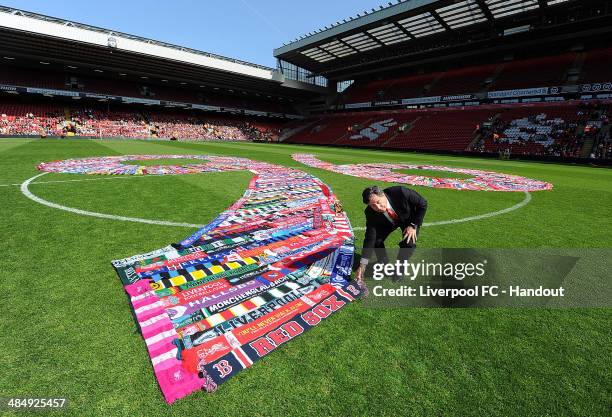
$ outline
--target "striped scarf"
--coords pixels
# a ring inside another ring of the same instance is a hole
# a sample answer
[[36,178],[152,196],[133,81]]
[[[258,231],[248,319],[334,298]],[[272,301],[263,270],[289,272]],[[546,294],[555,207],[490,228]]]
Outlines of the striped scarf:
[[210,390],[240,370],[248,367],[256,360],[314,325],[317,317],[320,321],[360,295],[358,288],[347,281],[351,271],[353,256],[353,236],[349,221],[330,189],[317,179],[303,172],[258,162],[258,169],[244,196],[211,223],[180,242],[155,251],[115,261],[114,266],[125,287],[152,361],[154,370],[166,401],[171,402],[200,388]]

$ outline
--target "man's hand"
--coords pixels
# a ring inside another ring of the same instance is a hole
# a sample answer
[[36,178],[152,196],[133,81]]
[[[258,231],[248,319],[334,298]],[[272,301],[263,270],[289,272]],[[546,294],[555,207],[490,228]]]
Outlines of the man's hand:
[[360,265],[357,269],[355,273],[355,280],[359,282],[362,282],[363,280],[363,275],[365,270],[365,266],[364,265]]
[[355,272],[355,278],[356,282],[361,288],[363,292],[363,297],[367,297],[369,295],[369,291],[366,286],[364,281],[364,277],[363,277],[366,266],[366,265],[361,264],[357,269]]
[[412,226],[408,226],[404,231],[403,236],[403,241],[404,239],[407,243],[411,243],[411,239],[413,243],[416,243],[417,239],[416,229]]

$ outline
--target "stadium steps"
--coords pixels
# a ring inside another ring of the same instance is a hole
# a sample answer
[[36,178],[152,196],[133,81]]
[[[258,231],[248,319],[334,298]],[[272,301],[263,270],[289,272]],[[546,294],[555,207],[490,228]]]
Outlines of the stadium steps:
[[470,143],[465,149],[467,151],[472,151],[474,146],[483,138],[482,134],[478,133],[474,136],[474,138]]
[[589,158],[591,153],[595,150],[596,147],[599,143],[601,139],[599,138],[605,138],[610,130],[610,125],[604,125],[599,133],[596,137],[591,137],[586,139],[582,147],[580,156],[583,158]]
[[[382,98],[383,98],[387,97],[387,93],[394,90],[391,89],[397,84],[398,80],[397,78],[390,83],[384,91]],[[376,97],[375,98],[376,100]]]
[[583,144],[580,152],[580,156],[583,158],[588,158],[592,151],[594,146],[594,137],[590,137],[585,140]]
[[[346,131],[345,133],[338,138],[334,140],[331,144],[336,144],[347,138],[350,135],[352,135],[356,132],[352,131]],[[374,118],[369,118],[365,121],[358,123],[362,126],[368,126],[369,124]]]
[[70,109],[67,107],[65,107],[64,110],[64,115],[65,121],[70,122],[72,121],[72,118]]
[[389,143],[395,139],[400,133],[404,134],[408,134],[410,132],[421,117],[420,115],[419,117],[418,117],[412,121],[411,121],[409,126],[405,131],[401,132],[399,130],[399,126],[397,130],[390,136],[391,137],[379,146],[383,148]]
[[[474,138],[470,143],[465,149],[467,151],[472,151],[474,146],[479,143],[480,140],[483,139],[483,135],[479,133],[477,133],[474,137]],[[491,122],[495,122],[500,116],[501,118],[501,113],[495,113],[490,119]],[[485,139],[486,141],[486,136]]]
[[[394,139],[399,135],[399,131],[397,131],[391,135],[388,140],[384,141],[380,146],[381,148],[385,148],[386,144],[390,142]],[[408,128],[411,129],[412,126]]]
[[583,73],[582,72],[582,68],[586,59],[586,53],[582,52],[584,53],[579,53],[577,54],[575,59],[571,66],[569,67],[563,77],[567,80],[566,81],[565,85],[574,85],[577,83],[574,81],[570,81],[567,79],[570,72],[576,71],[579,74]]
[[498,65],[491,77],[490,76],[491,82],[487,84],[485,84],[484,88],[478,93],[484,93],[490,90],[490,88],[495,82],[504,69],[506,65],[505,63],[503,64]]
[[431,81],[428,85],[424,86],[421,96],[425,95],[429,95],[429,92],[434,88],[438,81],[443,77],[445,73],[443,72],[438,74],[437,74]]
[[283,132],[279,138],[279,142],[282,142],[292,137],[310,127],[323,120],[324,119],[318,118],[306,124],[300,125],[292,129],[289,129]]

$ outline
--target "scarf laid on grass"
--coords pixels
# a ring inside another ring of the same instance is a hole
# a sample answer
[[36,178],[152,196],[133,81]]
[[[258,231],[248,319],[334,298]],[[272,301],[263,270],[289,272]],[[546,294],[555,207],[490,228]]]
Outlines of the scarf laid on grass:
[[[446,189],[484,191],[503,191],[524,192],[550,190],[554,187],[551,183],[514,175],[482,170],[441,166],[386,163],[377,163],[338,165],[322,161],[312,154],[292,154],[293,159],[308,166],[326,170],[345,175],[368,179],[374,181],[395,183]],[[418,175],[410,175],[392,171],[405,169],[449,172],[472,176],[473,178],[464,179],[454,178],[430,177]]]
[[[228,209],[207,225],[181,241],[163,248],[112,262],[128,295],[159,384],[166,401],[170,403],[198,389],[213,390],[233,375],[330,316],[360,295],[359,289],[348,281],[353,258],[353,233],[348,219],[331,190],[318,179],[302,171],[241,158],[197,155],[134,155],[61,161],[41,164],[38,169],[53,172],[123,175],[158,175],[249,170],[255,174],[245,194]],[[130,160],[153,160],[157,158],[200,159],[202,163],[182,166],[141,166],[122,164]]]
[[257,360],[270,353],[278,347],[317,325],[360,295],[361,291],[357,285],[350,284],[343,288],[336,288],[328,284],[318,288],[309,294],[285,305],[280,309],[231,332],[210,340],[200,346],[185,350],[183,354],[184,367],[189,370],[197,370],[206,383],[204,387],[209,392],[216,390],[219,384],[223,383],[240,371],[249,367]]

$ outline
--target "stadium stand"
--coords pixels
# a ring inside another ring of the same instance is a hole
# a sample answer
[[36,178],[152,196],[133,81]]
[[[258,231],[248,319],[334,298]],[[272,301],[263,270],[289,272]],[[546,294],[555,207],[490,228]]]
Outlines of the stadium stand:
[[469,110],[461,110],[431,111],[421,112],[421,116],[409,131],[400,133],[386,146],[391,148],[404,149],[463,151],[473,141],[479,121],[491,114],[491,110],[471,109]]
[[514,61],[506,63],[500,73],[494,81],[491,87],[492,90],[505,90],[565,84],[564,75],[576,58],[576,53],[569,53],[556,56]]
[[553,148],[563,147],[569,156],[577,156],[576,153],[580,151],[582,143],[581,138],[575,134],[578,124],[576,107],[564,107],[514,108],[506,109],[498,114],[490,129],[484,131],[483,137],[484,151],[495,152],[508,148],[512,154],[544,155],[553,152]]
[[393,99],[421,96],[426,85],[432,82],[436,75],[432,74],[424,74],[384,80],[379,80],[372,82],[367,82],[363,83],[357,82],[348,88],[345,92],[346,97],[342,100],[346,103],[361,102],[374,100]]
[[358,83],[350,86],[345,92],[345,97],[344,101],[348,103],[371,101],[377,97],[383,97],[385,92],[392,83],[387,80],[378,80],[376,81],[369,82],[362,85]]
[[249,140],[278,141],[281,123],[272,121],[258,121],[254,119],[238,116],[233,117],[229,116],[205,115],[193,113],[187,114],[176,111],[149,108],[141,111],[126,109],[105,110],[100,108],[85,106],[65,106],[46,104],[27,104],[3,101],[0,105],[0,135],[21,136],[76,136],[114,138],[162,138],[166,139],[177,138],[185,140]]
[[470,151],[496,153],[508,149],[514,155],[546,155],[570,157],[589,157],[594,147],[600,150],[596,155],[609,155],[610,142],[609,137],[608,115],[609,105],[602,103],[562,103],[564,104],[494,105],[457,108],[406,110],[401,111],[346,113],[330,115],[314,120],[303,121],[311,126],[286,140],[290,143],[320,144],[417,150],[452,151],[456,152]]
[[355,129],[365,123],[372,116],[358,113],[356,114],[349,114],[335,115],[319,119],[314,122],[311,120],[304,122],[307,124],[312,124],[312,126],[299,132],[291,138],[290,142],[299,143],[322,144],[332,144],[351,133],[351,129]]
[[612,77],[610,66],[610,62],[612,62],[612,48],[605,48],[603,49],[599,49],[587,52],[582,68],[580,78],[581,82],[589,83],[610,82]]
[[114,80],[55,72],[13,67],[2,65],[0,69],[0,82],[3,84],[27,87],[41,88],[112,95],[121,96],[162,100],[187,103],[201,103],[216,106],[281,113],[296,113],[290,102],[268,101],[253,97],[241,97],[224,94],[214,91],[197,91],[192,89],[171,87],[131,81]]
[[444,95],[470,93],[478,92],[484,89],[486,80],[494,75],[500,65],[485,65],[458,69],[446,72],[432,87],[428,93],[432,95]]
[[288,139],[291,143],[326,144],[376,147],[400,149],[464,150],[474,138],[477,123],[493,114],[491,110],[474,109],[470,110],[442,109],[383,112],[368,112],[353,114],[334,115],[320,119],[314,126]]
[[[455,69],[444,72],[438,72],[372,81],[357,81],[344,92],[342,102],[347,103],[362,102],[376,100],[409,98],[427,96],[477,93],[486,90],[504,90],[562,85],[567,82],[566,75],[577,57],[578,53],[569,53],[556,56],[496,63]],[[601,63],[612,61],[612,48],[589,52],[584,65],[584,80],[590,82],[609,81],[610,73]]]
[[404,130],[405,126],[413,122],[416,116],[410,113],[402,113],[388,114],[380,112],[372,116],[362,115],[363,118],[368,117],[361,126],[353,127],[350,132],[336,143],[340,145],[361,146],[370,146],[385,147],[387,143],[397,135],[400,129]]
[[606,137],[609,137],[608,115],[609,105],[601,103],[581,103],[577,105],[563,106],[539,106],[535,108],[509,108],[497,114],[491,119],[483,123],[487,127],[481,127],[479,140],[472,148],[481,152],[498,152],[508,150],[511,154],[520,155],[547,155],[563,157],[591,157],[592,150],[600,143],[605,150]]
[[296,114],[295,110],[289,101],[265,100],[259,97],[230,95],[213,89],[198,91],[191,88],[180,88],[131,80],[115,80],[54,71],[46,71],[2,65],[0,69],[0,83],[15,86],[53,89],[58,90],[152,99],[186,103],[206,104],[216,106],[279,113],[285,113]]
[[39,135],[42,131],[49,135],[59,135],[63,133],[63,129],[62,124],[64,120],[64,112],[55,106],[42,104],[25,104],[7,103],[5,104],[0,104],[0,134],[17,136],[22,135]]
[[[130,138],[178,138],[184,140],[254,140],[422,151],[499,153],[576,158],[609,158],[611,154],[608,114],[612,96],[612,49],[609,45],[611,7],[598,0],[589,1],[593,7],[578,8],[578,0],[516,0],[511,7],[500,1],[430,1],[424,2],[398,2],[287,43],[275,50],[276,69],[79,23],[79,28],[91,35],[105,32],[110,36],[101,44],[88,43],[65,32],[66,21],[8,8],[0,10],[12,22],[0,39],[2,63],[0,67],[0,135],[121,137]],[[28,29],[36,21],[43,21],[52,35]]]
[[[608,120],[609,97],[599,100],[578,94],[602,89],[608,91],[612,77],[607,62],[612,61],[612,47],[497,62],[428,73],[383,79],[380,74],[374,81],[357,80],[340,95],[340,102],[345,104],[370,102],[369,106],[346,106],[344,112],[315,116],[301,122],[308,128],[288,137],[287,142],[412,150],[495,153],[506,152],[515,155],[548,156],[571,158],[610,158],[611,148]],[[547,104],[543,98],[524,100],[502,95],[502,100],[487,99],[489,92],[512,91],[547,88],[554,94],[569,84],[577,95],[568,101],[560,97],[550,97]],[[392,100],[465,95],[484,102],[479,105],[463,104],[453,107],[425,103],[412,110],[396,110],[399,102]],[[385,112],[375,108],[385,105],[390,107]]]
[[64,75],[54,72],[44,72],[23,68],[18,68],[5,65],[0,65],[0,79],[5,84],[32,87],[43,88],[62,89],[66,88]]

